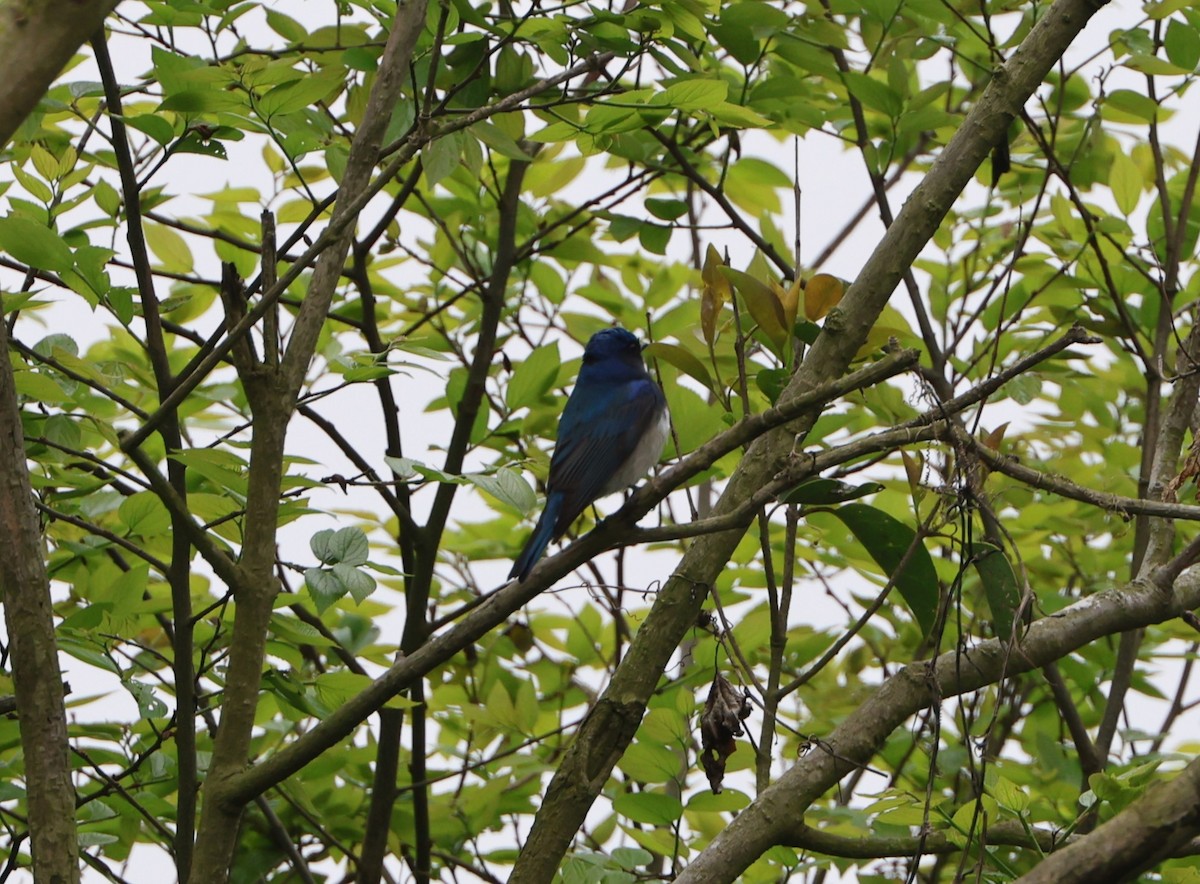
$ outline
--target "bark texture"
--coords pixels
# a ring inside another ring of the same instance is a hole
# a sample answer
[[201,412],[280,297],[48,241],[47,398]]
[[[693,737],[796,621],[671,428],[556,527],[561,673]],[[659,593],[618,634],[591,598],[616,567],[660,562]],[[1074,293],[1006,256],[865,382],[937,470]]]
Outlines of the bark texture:
[[117,4],[117,0],[0,0],[0,81],[6,85],[0,103],[0,147],[5,146],[48,89],[56,77],[78,49],[101,25],[105,17]]
[[1150,789],[1121,812],[1091,833],[1048,857],[1032,871],[1018,879],[1018,884],[1085,884],[1089,882],[1133,880],[1200,834],[1200,760],[1194,760],[1174,779]]
[[5,323],[0,322],[0,577],[22,747],[35,881],[51,884],[68,884],[79,881],[79,857],[75,821],[75,793],[71,780],[63,690],[39,518],[34,503],[25,452],[24,437]]

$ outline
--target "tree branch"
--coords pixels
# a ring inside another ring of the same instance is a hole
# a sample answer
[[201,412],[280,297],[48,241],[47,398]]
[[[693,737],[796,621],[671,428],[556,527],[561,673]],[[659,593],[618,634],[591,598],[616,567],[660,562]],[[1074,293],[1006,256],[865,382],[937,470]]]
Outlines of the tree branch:
[[1049,856],[1028,873],[1017,880],[1019,884],[1086,884],[1097,881],[1120,881],[1133,880],[1162,860],[1173,855],[1200,833],[1200,760],[1194,760],[1173,780],[1152,787],[1118,814],[1092,832]]
[[[1008,125],[1100,4],[1086,0],[1057,0],[995,76],[945,149],[903,207],[839,305],[828,314],[824,328],[781,397],[782,403],[841,373],[849,365],[895,289],[991,149],[1006,134]],[[692,545],[655,599],[655,603],[611,681],[555,773],[510,880],[515,884],[549,881],[613,768],[636,731],[647,702],[680,640],[694,622],[709,589],[730,558],[743,532],[734,530],[712,535]],[[753,444],[729,481],[712,514],[721,516],[771,478],[795,448],[794,432],[807,430],[807,426],[771,432]],[[700,876],[692,880],[717,881],[725,878]]]
[[766,849],[786,839],[793,820],[801,818],[808,806],[848,773],[867,763],[896,727],[936,700],[959,695],[1050,663],[1103,636],[1166,621],[1200,605],[1200,574],[1194,568],[1173,585],[1161,586],[1156,579],[1138,581],[1085,598],[1066,609],[1032,624],[1018,647],[1010,649],[1006,642],[994,638],[965,651],[949,651],[933,661],[910,664],[885,682],[829,735],[748,806],[676,880],[687,883],[732,881]]
[[45,550],[29,474],[12,362],[8,357],[7,323],[0,322],[0,575],[22,749],[34,875],[37,881],[79,882],[79,857],[75,819],[75,795],[71,780],[64,698],[45,559]]
[[33,110],[59,73],[79,48],[101,25],[106,15],[117,5],[115,0],[42,0],[36,3],[25,0],[0,0],[0,81],[5,84],[4,96],[0,103],[0,148],[6,146],[20,125]]
[[[274,573],[279,498],[287,424],[292,415],[344,264],[357,214],[372,192],[370,177],[380,154],[380,146],[407,73],[414,47],[425,20],[425,0],[416,0],[398,14],[380,62],[361,125],[353,139],[335,210],[327,231],[336,230],[321,253],[279,365],[238,365],[239,372],[255,418],[251,447],[244,539],[239,570],[244,576],[239,590],[219,728],[214,739],[212,760],[204,787],[205,800],[195,850],[194,878],[207,883],[227,881],[244,802],[226,800],[225,783],[246,768],[258,701],[267,633],[279,584]],[[250,326],[239,335],[230,332],[229,341],[238,341]],[[240,318],[239,326],[253,314],[253,310]]]

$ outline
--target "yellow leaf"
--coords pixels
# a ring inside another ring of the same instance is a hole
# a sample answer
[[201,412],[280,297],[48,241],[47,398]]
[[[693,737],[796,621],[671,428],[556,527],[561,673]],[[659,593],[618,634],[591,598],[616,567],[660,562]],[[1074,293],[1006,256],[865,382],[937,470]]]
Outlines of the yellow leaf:
[[982,441],[985,446],[994,451],[998,451],[1010,422],[1005,422],[986,435]]
[[725,263],[713,245],[708,244],[702,274],[703,287],[702,291],[701,314],[702,331],[706,342],[711,345],[715,339],[717,318],[721,308],[731,298],[731,288],[728,280],[719,270]]
[[810,278],[804,288],[805,296],[805,314],[808,319],[814,321],[823,317],[835,306],[839,303],[845,292],[847,285],[840,279],[828,274],[820,273]]
[[777,283],[772,283],[772,288],[776,293],[783,307],[786,323],[786,328],[790,329],[794,326],[798,310],[799,296],[803,287],[800,279],[799,278],[786,290]]

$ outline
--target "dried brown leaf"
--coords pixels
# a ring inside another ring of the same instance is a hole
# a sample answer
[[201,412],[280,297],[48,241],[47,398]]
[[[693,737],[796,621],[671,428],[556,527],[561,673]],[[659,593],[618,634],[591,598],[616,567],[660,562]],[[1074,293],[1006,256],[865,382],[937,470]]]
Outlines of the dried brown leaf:
[[713,680],[701,719],[701,761],[713,793],[720,795],[727,759],[736,749],[736,738],[744,733],[741,724],[750,714],[751,708],[748,695],[740,691],[718,673]]

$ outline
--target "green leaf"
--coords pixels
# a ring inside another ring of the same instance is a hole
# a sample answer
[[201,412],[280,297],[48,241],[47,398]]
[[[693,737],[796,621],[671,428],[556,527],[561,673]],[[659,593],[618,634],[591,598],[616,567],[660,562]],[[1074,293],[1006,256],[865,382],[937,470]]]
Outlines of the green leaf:
[[167,714],[167,708],[164,702],[158,698],[151,686],[129,678],[123,680],[123,684],[134,698],[138,706],[139,714],[143,719],[162,718]]
[[685,111],[697,111],[710,109],[725,100],[729,88],[723,80],[705,79],[692,79],[675,83],[659,94],[654,96],[653,103],[666,105]]
[[1186,69],[1195,69],[1200,59],[1200,33],[1195,25],[1186,23],[1178,19],[1172,19],[1168,25],[1164,41],[1164,46],[1168,60],[1178,67]]
[[995,782],[988,786],[988,792],[995,798],[999,805],[1020,814],[1025,812],[1031,804],[1031,796],[1021,787],[1017,785],[1010,780],[1003,777],[997,777]]
[[526,359],[515,367],[505,392],[505,401],[510,410],[515,411],[520,408],[535,404],[552,388],[561,366],[561,359],[556,341],[547,345],[534,349]]
[[0,219],[0,249],[8,253],[13,259],[37,269],[55,272],[64,272],[72,268],[74,262],[71,249],[57,233],[46,226],[19,215]]
[[98,206],[108,215],[114,217],[118,214],[121,203],[121,197],[117,190],[106,181],[100,180],[94,189],[93,196]]
[[772,125],[772,120],[749,108],[726,101],[722,101],[715,105],[706,109],[718,123],[739,128],[764,128]]
[[735,789],[724,789],[721,793],[715,794],[707,790],[699,791],[690,798],[687,803],[687,811],[692,812],[736,812],[749,805],[751,799],[744,793]]
[[755,377],[756,386],[765,394],[773,405],[777,402],[788,381],[790,374],[786,368],[768,368],[758,371]]
[[1014,401],[1021,405],[1029,405],[1042,391],[1042,380],[1034,374],[1022,374],[1010,380],[1001,388],[1004,394],[1011,397]]
[[467,481],[462,476],[452,476],[442,471],[410,458],[406,458],[391,456],[385,456],[384,461],[401,479],[410,479],[418,475],[429,480],[454,484],[463,484]]
[[1021,601],[1021,590],[1015,573],[1003,551],[988,543],[974,543],[971,547],[971,561],[982,583],[994,626],[995,636],[1007,642],[1012,636],[1014,617]]
[[650,864],[654,859],[654,855],[647,851],[640,848],[618,847],[611,850],[611,857],[621,868],[631,871]]
[[527,161],[529,156],[511,136],[492,123],[484,122],[471,127],[470,132],[494,151],[511,159],[522,161]]
[[356,602],[361,604],[374,590],[376,586],[376,580],[370,575],[352,565],[342,562],[333,565],[331,570],[335,578],[340,581]]
[[848,91],[867,107],[883,113],[894,119],[898,117],[903,108],[903,98],[884,82],[855,71],[846,71],[842,75]]
[[194,263],[190,249],[182,236],[174,230],[161,224],[147,223],[144,230],[146,242],[166,270],[179,273],[188,273],[192,271]]
[[[939,587],[932,559],[923,543],[916,540],[916,532],[887,513],[866,504],[851,503],[831,510],[851,531],[875,561],[891,579],[925,634],[928,635],[936,620],[939,598]],[[909,547],[915,543],[915,547],[905,568],[898,573],[900,563]]]
[[669,795],[652,792],[630,792],[618,796],[613,802],[613,809],[618,813],[635,822],[656,826],[669,826],[682,817],[683,807],[679,800]]
[[265,14],[269,27],[286,40],[292,43],[304,42],[308,35],[308,31],[301,23],[290,17],[267,7]]
[[642,353],[647,360],[660,359],[668,363],[691,377],[703,385],[706,389],[715,390],[714,383],[705,364],[688,350],[680,345],[663,342],[655,342],[646,346]]
[[172,153],[184,154],[188,153],[209,156],[221,159],[227,159],[227,154],[224,145],[214,137],[208,137],[194,129],[188,131],[175,142],[171,149]]
[[1135,52],[1124,62],[1124,66],[1141,73],[1153,76],[1174,76],[1192,73],[1186,69],[1150,53]]
[[1116,152],[1110,166],[1108,182],[1119,210],[1126,216],[1130,215],[1136,208],[1142,194],[1143,179],[1138,166],[1130,156],[1123,152]]
[[837,480],[824,478],[814,478],[805,481],[780,495],[779,501],[790,504],[825,505],[854,500],[883,490],[884,486],[876,481],[855,485]]
[[462,153],[460,139],[456,137],[458,133],[438,137],[421,149],[422,165],[427,184],[431,188],[448,175],[454,171],[458,164]]
[[149,491],[135,493],[122,501],[117,513],[130,534],[147,537],[161,534],[169,530],[171,523],[170,515],[157,495]]
[[257,101],[256,108],[261,115],[269,118],[276,115],[284,115],[302,110],[327,98],[343,86],[343,80],[339,71],[335,67],[314,76],[305,76],[294,81],[275,86]]
[[65,353],[72,357],[77,357],[79,352],[78,343],[70,336],[63,333],[53,333],[44,337],[35,344],[33,350],[38,354],[44,357],[58,357]]
[[671,782],[683,773],[684,763],[676,752],[658,744],[635,741],[626,751],[618,763],[621,770],[634,780],[644,783],[656,784]]
[[642,224],[638,229],[639,241],[645,250],[653,254],[665,255],[673,231],[672,227],[647,223]]
[[[1126,89],[1119,89],[1105,95],[1103,109],[1105,118],[1118,122],[1155,122],[1162,112],[1156,102],[1141,93]],[[1115,116],[1109,112],[1113,110],[1119,111],[1120,115]]]
[[486,492],[522,515],[529,513],[536,504],[536,493],[517,471],[507,468],[500,468],[493,474],[472,474],[464,477],[472,484]]
[[331,570],[320,568],[310,568],[305,570],[305,582],[318,612],[322,613],[347,593],[348,587],[334,575]]
[[805,319],[797,321],[794,327],[793,332],[797,338],[807,344],[811,344],[815,342],[821,331],[821,327],[815,323]]
[[60,414],[52,414],[45,420],[43,435],[51,442],[72,450],[79,450],[82,446],[82,434],[78,424],[74,418],[68,415]]
[[357,565],[367,562],[369,555],[369,543],[365,533],[361,528],[348,527],[336,530],[328,529],[316,532],[310,539],[310,548],[319,561],[325,564],[343,563],[350,565]]
[[236,112],[244,110],[243,99],[237,95],[217,89],[192,88],[175,93],[166,98],[158,105],[158,110],[173,111],[186,114],[214,113],[224,111]]
[[140,131],[149,136],[161,146],[167,146],[174,138],[174,130],[172,124],[163,117],[152,114],[143,114],[124,118],[126,125]]
[[686,214],[689,208],[685,201],[671,198],[655,198],[649,197],[644,200],[644,204],[647,210],[656,217],[666,221],[672,221]]

